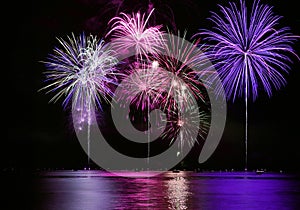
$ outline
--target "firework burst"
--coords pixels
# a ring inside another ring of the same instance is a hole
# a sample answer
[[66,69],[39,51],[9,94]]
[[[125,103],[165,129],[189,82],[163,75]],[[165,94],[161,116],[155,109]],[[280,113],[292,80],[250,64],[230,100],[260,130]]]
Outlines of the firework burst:
[[240,7],[234,3],[229,3],[229,7],[220,6],[221,14],[213,13],[210,19],[214,25],[213,30],[203,30],[196,34],[202,36],[213,46],[206,52],[214,62],[224,86],[225,91],[228,97],[234,101],[238,97],[244,96],[250,99],[251,93],[253,102],[257,98],[259,83],[263,86],[264,91],[271,97],[273,87],[277,90],[287,83],[283,74],[288,72],[292,61],[289,55],[293,55],[297,56],[291,45],[300,37],[292,34],[288,27],[279,28],[279,24],[280,16],[273,14],[271,6],[260,4],[258,0],[254,2],[250,16],[248,16],[247,9],[244,1],[240,1]]
[[129,51],[133,49],[136,54],[141,58],[145,56],[150,53],[150,54],[154,53],[161,47],[162,41],[162,32],[159,30],[163,27],[160,25],[149,27],[147,25],[150,17],[154,10],[153,8],[147,17],[145,17],[145,13],[141,14],[140,12],[134,13],[130,15],[124,13],[120,13],[120,17],[115,17],[110,20],[108,24],[112,24],[110,30],[107,34],[106,37],[110,35],[112,36],[112,42],[117,51],[120,52]]
[[[179,134],[179,142],[178,140],[179,147],[183,147],[186,142],[191,148],[194,142],[199,142],[199,140],[205,140],[207,134],[209,129],[210,123],[210,118],[209,114],[205,111],[200,111],[198,106],[196,107],[192,106],[181,112],[175,111],[170,112],[168,117],[166,120],[167,126],[162,135],[163,139],[170,139],[171,144],[176,138]],[[192,136],[195,139],[191,139]]]
[[90,107],[93,103],[98,105],[101,109],[101,101],[109,102],[109,97],[113,95],[109,85],[116,84],[116,75],[113,70],[117,62],[116,58],[113,56],[113,52],[109,50],[106,50],[105,45],[103,40],[99,41],[96,37],[91,35],[87,36],[83,34],[77,38],[76,38],[73,33],[71,37],[67,36],[67,40],[65,40],[58,38],[61,48],[56,47],[54,50],[54,54],[50,54],[48,61],[44,62],[48,70],[45,73],[46,77],[46,81],[51,83],[41,89],[48,89],[47,93],[56,92],[56,93],[49,102],[56,102],[61,98],[65,98],[63,101],[64,108],[73,97],[72,107],[77,109],[79,108]]
[[81,131],[87,124],[87,138],[88,164],[89,166],[90,140],[90,127],[92,123],[95,123],[94,110],[97,104],[100,109],[102,107],[100,102],[104,101],[109,102],[109,97],[113,96],[109,86],[116,83],[116,76],[114,73],[113,68],[117,62],[116,58],[113,55],[114,53],[106,48],[103,40],[100,41],[95,37],[91,35],[87,37],[83,34],[77,38],[72,34],[66,41],[59,38],[58,40],[62,48],[54,48],[54,54],[50,54],[48,61],[44,62],[48,70],[46,73],[46,82],[50,82],[50,84],[41,89],[46,89],[50,92],[57,92],[50,101],[55,102],[64,97],[63,103],[64,107],[72,100],[73,121],[74,125]]
[[287,26],[282,28],[279,25],[280,16],[274,14],[271,6],[260,4],[259,0],[254,1],[249,17],[245,1],[241,0],[240,7],[234,3],[229,3],[229,7],[220,6],[221,14],[213,13],[210,19],[214,25],[213,30],[202,30],[197,35],[205,36],[203,38],[212,44],[211,48],[207,52],[208,56],[215,62],[215,66],[223,83],[224,88],[228,98],[234,101],[238,97],[244,97],[246,110],[245,115],[245,170],[247,170],[247,166],[248,116],[247,105],[250,97],[254,102],[258,95],[259,86],[262,85],[264,91],[271,97],[273,88],[277,90],[286,84],[285,74],[289,72],[292,59],[288,56],[292,55],[299,59],[292,46],[299,37],[292,34]]
[[[164,37],[164,53],[154,54],[152,58],[161,68],[169,72],[172,76],[169,78],[167,87],[168,87],[167,93],[165,96],[165,101],[166,109],[170,108],[174,106],[174,104],[169,102],[174,102],[176,101],[180,103],[182,107],[188,107],[190,104],[190,99],[194,98],[197,100],[205,101],[204,96],[202,92],[201,88],[205,87],[197,75],[200,73],[195,71],[201,69],[202,74],[205,70],[204,71],[204,67],[207,61],[203,56],[201,49],[197,47],[199,41],[197,40],[191,45],[186,42],[184,38],[180,39],[174,35],[170,33]],[[178,32],[179,36],[181,34]],[[186,34],[185,32],[183,38]],[[172,100],[173,97],[175,100]]]
[[209,104],[206,96],[204,84],[198,77],[199,72],[196,70],[200,70],[204,74],[206,63],[207,65],[207,60],[198,46],[199,40],[197,40],[192,44],[187,43],[184,38],[186,34],[185,32],[183,38],[180,38],[170,33],[164,36],[164,53],[156,54],[150,57],[156,65],[165,70],[169,75],[165,86],[166,88],[161,96],[161,102],[160,103],[164,111],[167,115],[166,121],[167,127],[163,133],[162,138],[167,139],[171,139],[171,143],[179,137],[180,149],[186,140],[191,147],[192,142],[196,142],[200,139],[204,140],[209,126],[208,116],[209,116],[208,112],[200,111],[199,106],[205,106],[205,110]]
[[141,111],[153,106],[151,104],[155,105],[162,97],[163,92],[166,90],[168,83],[168,79],[163,71],[158,67],[158,64],[155,60],[151,65],[144,63],[135,63],[135,65],[131,65],[129,69],[127,74],[131,75],[129,80],[122,85],[123,94],[119,101],[125,101],[132,104],[137,108],[141,108]]

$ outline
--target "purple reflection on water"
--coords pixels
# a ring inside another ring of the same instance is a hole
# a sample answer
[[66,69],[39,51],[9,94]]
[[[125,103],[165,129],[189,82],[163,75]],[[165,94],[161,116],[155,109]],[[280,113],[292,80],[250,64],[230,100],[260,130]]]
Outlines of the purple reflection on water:
[[285,174],[273,173],[267,173],[260,175],[253,173],[222,172],[206,173],[183,172],[177,173],[168,172],[157,176],[148,178],[143,176],[143,172],[132,172],[138,177],[132,178],[119,177],[109,173],[94,171],[63,171],[59,172],[48,172],[43,174],[35,179],[35,198],[34,205],[35,209],[39,209],[46,210],[51,209],[76,210],[82,209],[86,210],[111,209],[219,209],[277,209],[281,210],[288,209],[300,209],[300,182],[299,178]]
[[257,175],[253,173],[210,173],[202,174],[196,178],[192,179],[192,184],[193,188],[191,191],[195,192],[193,199],[198,201],[194,204],[193,209],[268,209],[272,210],[287,209],[296,209],[300,207],[299,203],[300,195],[300,180],[287,175],[275,174],[269,174]]

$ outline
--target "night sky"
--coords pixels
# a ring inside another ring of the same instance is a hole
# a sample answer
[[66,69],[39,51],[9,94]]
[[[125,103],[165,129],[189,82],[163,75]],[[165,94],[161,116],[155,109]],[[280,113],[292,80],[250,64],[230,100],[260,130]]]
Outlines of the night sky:
[[[4,60],[2,83],[2,103],[5,107],[1,110],[5,117],[2,123],[3,132],[0,161],[2,169],[12,167],[23,169],[46,168],[80,168],[86,164],[86,155],[79,144],[70,122],[70,113],[62,108],[60,100],[57,104],[48,103],[52,95],[37,91],[43,87],[45,66],[38,61],[44,60],[57,44],[56,37],[63,37],[72,33],[78,34],[84,31],[101,37],[106,33],[108,20],[116,14],[117,7],[110,3],[100,0],[46,0],[42,1],[10,2],[9,15],[5,20],[7,26],[2,40],[4,44],[3,53],[9,57]],[[248,130],[249,154],[249,168],[265,168],[271,170],[300,170],[299,133],[299,102],[300,62],[293,58],[294,62],[290,74],[286,75],[287,85],[279,91],[274,91],[274,96],[270,99],[261,91],[257,101],[249,103],[249,126]],[[201,165],[197,165],[196,150],[187,157],[186,162],[193,166],[205,169],[244,169],[244,136],[245,108],[243,100],[228,103],[226,128],[220,143],[215,152],[207,162]],[[176,1],[161,1],[157,7],[153,0],[158,13],[156,21],[162,24],[173,24],[168,17],[167,7],[174,12],[176,28],[181,31],[187,30],[187,38],[196,33],[198,28],[209,28],[209,23],[207,19],[210,15],[209,11],[219,11],[217,4],[227,5],[227,1]],[[275,14],[284,16],[280,23],[283,26],[289,26],[294,34],[300,34],[300,14],[293,0],[281,1],[277,0],[268,2],[273,5]],[[146,1],[124,1],[119,11],[130,12],[135,9],[148,7]],[[300,55],[300,42],[296,42],[295,48]]]

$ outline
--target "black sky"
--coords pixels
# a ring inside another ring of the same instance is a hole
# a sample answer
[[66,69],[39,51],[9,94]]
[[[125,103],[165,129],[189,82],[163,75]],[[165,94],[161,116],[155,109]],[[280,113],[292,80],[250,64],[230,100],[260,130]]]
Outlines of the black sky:
[[[116,12],[116,7],[101,0],[47,0],[41,1],[11,2],[6,20],[7,25],[2,42],[4,43],[3,51],[8,57],[1,72],[5,72],[2,78],[2,98],[4,118],[4,135],[1,148],[1,168],[12,167],[28,168],[45,167],[80,167],[86,163],[86,156],[79,144],[70,124],[69,112],[63,110],[61,104],[48,104],[51,96],[38,91],[43,85],[43,72],[45,68],[39,61],[44,60],[57,43],[55,38],[69,35],[73,32],[77,34],[83,31],[92,33],[99,36],[105,34],[107,22]],[[290,72],[286,77],[288,84],[279,91],[274,91],[273,97],[269,98],[261,94],[257,101],[249,104],[249,167],[254,168],[261,168],[291,170],[300,170],[299,133],[299,102],[300,62],[295,61]],[[226,127],[221,142],[212,157],[200,167],[207,168],[243,168],[244,158],[244,104],[242,100],[235,103],[229,103]],[[177,29],[181,31],[188,30],[188,36],[196,32],[198,28],[208,28],[209,11],[218,11],[217,3],[227,5],[227,1],[178,1],[174,1],[161,1],[156,8],[162,15],[168,7],[173,11]],[[283,17],[281,25],[291,27],[293,34],[300,34],[300,16],[296,5],[291,0],[283,1],[276,0],[267,2],[274,6],[274,11]],[[120,11],[129,11],[133,8],[145,8],[146,3],[137,3],[143,1],[124,1]],[[300,55],[300,41],[294,47]],[[195,163],[195,157],[191,154],[188,161]],[[166,17],[160,16],[157,20],[169,21]]]

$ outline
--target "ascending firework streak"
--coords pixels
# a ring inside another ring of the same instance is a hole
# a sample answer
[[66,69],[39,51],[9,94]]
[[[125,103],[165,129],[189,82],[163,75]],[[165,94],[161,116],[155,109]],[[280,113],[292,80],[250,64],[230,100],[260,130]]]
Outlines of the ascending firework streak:
[[207,52],[208,56],[215,62],[215,66],[218,71],[228,98],[234,100],[238,97],[244,96],[246,107],[246,117],[245,144],[246,149],[245,166],[245,170],[247,170],[247,128],[248,120],[247,107],[248,99],[252,93],[252,99],[254,102],[258,95],[258,88],[260,83],[263,87],[264,91],[271,97],[273,87],[277,90],[286,84],[284,76],[290,68],[289,63],[293,63],[288,55],[294,55],[299,59],[292,47],[292,45],[300,36],[294,36],[287,27],[279,28],[278,23],[281,17],[273,14],[271,6],[259,4],[259,0],[254,2],[250,16],[248,16],[247,9],[244,1],[240,0],[240,8],[234,3],[229,3],[229,7],[220,6],[221,10],[221,16],[213,12],[210,19],[215,25],[213,30],[203,30],[196,35],[203,35],[207,41],[211,43],[212,47]]
[[[96,37],[91,35],[87,36],[84,33],[77,38],[73,34],[65,40],[58,38],[61,48],[56,47],[54,50],[54,54],[50,54],[48,61],[44,62],[48,70],[45,72],[46,78],[46,82],[50,82],[50,84],[41,89],[48,89],[47,93],[52,92],[56,93],[50,102],[55,102],[64,97],[63,104],[65,108],[72,99],[72,109],[76,109],[78,119],[73,120],[74,123],[78,122],[78,129],[81,130],[83,125],[88,125],[88,156],[89,156],[90,134],[90,125],[95,122],[92,122],[92,108],[97,105],[101,109],[103,101],[107,103],[112,95],[110,85],[116,84],[116,75],[113,70],[117,62],[116,58],[113,56],[114,52],[106,49],[106,46],[103,40],[99,41]],[[89,163],[89,157],[88,158],[88,165]]]
[[152,54],[156,52],[161,47],[162,43],[162,32],[159,30],[163,27],[160,25],[149,27],[147,27],[148,22],[150,17],[154,10],[153,8],[145,20],[145,14],[140,15],[140,12],[134,13],[131,15],[123,13],[120,14],[120,17],[116,17],[112,18],[109,22],[111,25],[111,29],[106,35],[106,37],[111,36],[111,40],[116,48],[115,50],[119,52],[127,52],[133,49],[138,58],[141,59],[148,54]]

